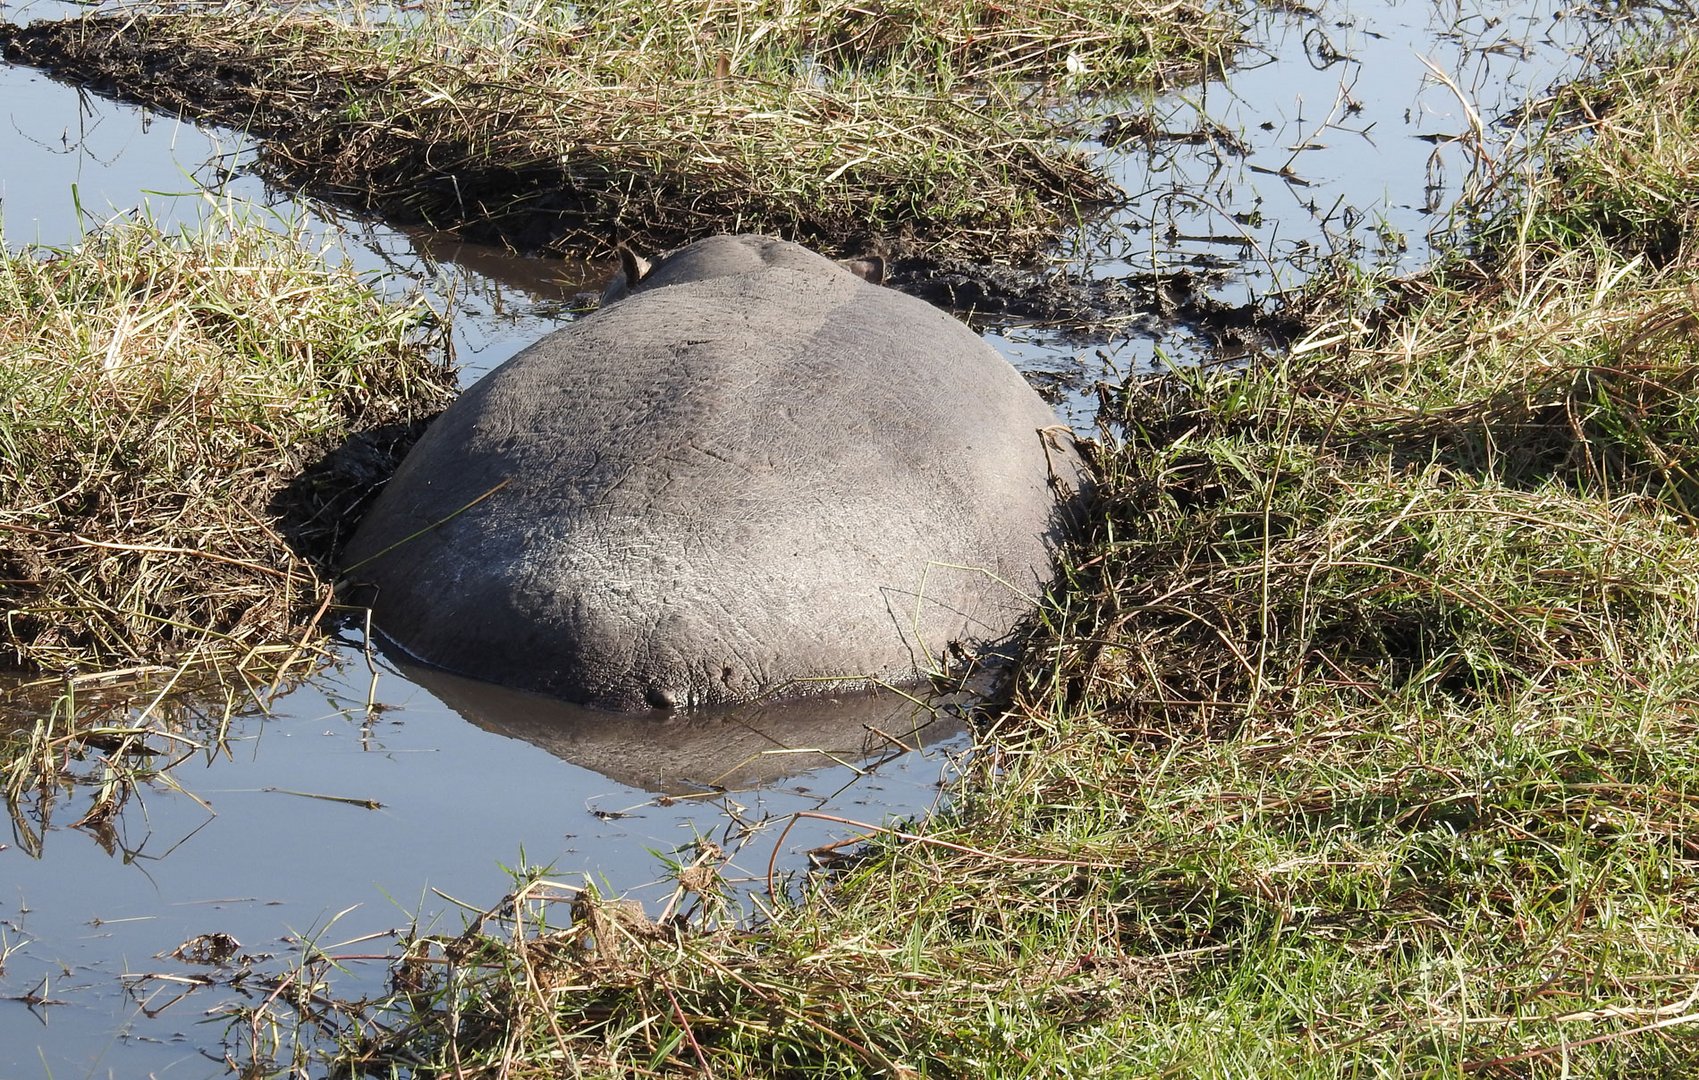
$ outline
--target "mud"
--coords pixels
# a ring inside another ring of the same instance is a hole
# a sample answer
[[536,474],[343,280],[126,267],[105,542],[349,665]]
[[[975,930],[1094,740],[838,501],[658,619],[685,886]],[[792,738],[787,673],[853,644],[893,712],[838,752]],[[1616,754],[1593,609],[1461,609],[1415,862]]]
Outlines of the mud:
[[1222,352],[1281,347],[1305,330],[1300,319],[1261,303],[1231,304],[1210,294],[1228,279],[1227,271],[1183,270],[1112,277],[1078,276],[1044,268],[1019,268],[910,256],[894,261],[885,283],[959,314],[978,325],[1026,324],[1060,330],[1071,343],[1084,344],[1127,334],[1162,335],[1179,326],[1210,340]]
[[389,424],[358,432],[341,444],[324,448],[316,460],[278,490],[268,509],[290,547],[328,581],[337,576],[341,551],[381,488],[433,420],[434,416],[407,423]]

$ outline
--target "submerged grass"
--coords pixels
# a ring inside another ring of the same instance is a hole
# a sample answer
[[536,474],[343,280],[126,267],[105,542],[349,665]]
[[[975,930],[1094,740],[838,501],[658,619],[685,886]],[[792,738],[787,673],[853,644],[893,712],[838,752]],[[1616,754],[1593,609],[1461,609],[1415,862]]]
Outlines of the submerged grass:
[[[1695,253],[1689,207],[1636,180],[1699,162],[1699,75],[1691,36],[1639,52],[1570,101],[1633,82],[1610,106],[1559,112],[1560,131],[1465,248],[1427,276],[1310,299],[1325,324],[1293,354],[1243,373],[1198,373],[1130,384],[1106,403],[1098,508],[1023,668],[1015,707],[991,729],[951,809],[916,833],[881,832],[861,859],[751,930],[695,915],[655,921],[581,894],[567,913],[548,884],[531,879],[459,938],[418,937],[396,964],[397,996],[347,1013],[334,1033],[357,1068],[463,1076],[654,1075],[795,1076],[1687,1076],[1699,1068],[1699,542],[1687,489],[1699,403],[1693,380]],[[1621,228],[1627,206],[1670,229],[1652,257],[1645,227]],[[713,888],[680,873],[681,896]]]
[[155,107],[235,125],[269,137],[266,159],[290,180],[404,217],[532,248],[604,249],[616,238],[655,248],[721,231],[769,231],[839,252],[903,240],[940,253],[1025,258],[1116,195],[1105,176],[1064,144],[1037,100],[1045,82],[1078,88],[1154,79],[1168,66],[1219,62],[1237,30],[1231,18],[1194,3],[991,4],[968,0],[939,5],[775,4],[753,0],[614,0],[570,5],[512,0],[475,5],[432,2],[399,17],[387,6],[332,13],[249,1],[207,9],[163,7],[0,31],[7,57],[43,65]]
[[143,219],[111,223],[68,250],[27,248],[0,258],[0,661],[36,678],[8,688],[1,701],[37,721],[5,759],[7,793],[16,796],[31,776],[44,781],[91,737],[169,746],[173,733],[151,726],[172,689],[219,687],[274,683],[300,658],[316,656],[317,625],[332,601],[327,570],[349,504],[380,476],[318,469],[346,444],[365,445],[375,458],[413,424],[441,410],[453,391],[440,325],[422,301],[388,302],[353,270],[259,224],[216,217],[198,231],[166,233]]

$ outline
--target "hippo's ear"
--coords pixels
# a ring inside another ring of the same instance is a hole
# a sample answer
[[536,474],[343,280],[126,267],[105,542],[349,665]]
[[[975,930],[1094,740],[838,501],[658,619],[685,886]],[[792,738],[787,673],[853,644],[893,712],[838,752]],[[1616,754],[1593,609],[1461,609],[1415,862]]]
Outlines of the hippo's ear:
[[617,249],[627,289],[635,288],[653,269],[653,262],[636,253],[624,244],[620,244]]
[[654,263],[638,255],[623,243],[617,243],[616,248],[622,269],[614,275],[603,292],[600,303],[605,307],[625,297],[653,271]]
[[880,285],[884,282],[886,270],[885,260],[879,256],[875,255],[859,258],[842,260],[839,264],[853,274],[875,285]]

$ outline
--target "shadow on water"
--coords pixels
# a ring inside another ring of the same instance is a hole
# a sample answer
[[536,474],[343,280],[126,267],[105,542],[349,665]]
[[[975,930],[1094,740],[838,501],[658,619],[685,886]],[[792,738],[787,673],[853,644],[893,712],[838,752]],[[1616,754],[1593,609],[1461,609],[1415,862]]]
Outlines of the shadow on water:
[[504,294],[532,297],[541,305],[555,304],[554,317],[565,317],[593,307],[617,267],[611,264],[521,257],[502,247],[468,241],[450,235],[414,227],[397,230],[410,244],[407,261],[422,261],[440,266],[453,266],[469,277],[498,286]]
[[[499,865],[548,864],[557,873],[651,899],[671,888],[656,857],[710,837],[734,854],[727,877],[762,881],[782,823],[801,811],[874,821],[928,811],[963,739],[947,711],[919,737],[907,703],[872,697],[840,716],[811,702],[737,720],[586,717],[558,704],[431,672],[387,669],[350,633],[325,669],[286,696],[215,703],[192,733],[198,750],[97,829],[73,827],[97,796],[100,776],[19,802],[10,841],[0,832],[0,1077],[223,1077],[228,1007],[269,989],[218,987],[178,946],[212,932],[228,934],[263,968],[285,969],[308,941],[345,961],[348,994],[381,991],[386,972],[359,957],[382,956],[395,928],[416,921],[459,929],[457,896],[478,907],[503,888]],[[1071,424],[1088,431],[1096,409],[1093,385],[1161,365],[1227,358],[1245,347],[1203,314],[1266,302],[1335,250],[1414,268],[1469,177],[1474,154],[1516,107],[1587,63],[1602,25],[1587,8],[1544,0],[1480,0],[1452,5],[1364,0],[1266,11],[1247,65],[1207,84],[1148,99],[1090,102],[1099,156],[1129,196],[1121,215],[1081,244],[1058,274],[1130,285],[1096,291],[1122,320],[1089,340],[1008,318],[985,321],[987,339],[1047,390]],[[606,269],[524,259],[445,237],[396,231],[266,187],[245,170],[254,150],[242,140],[95,98],[28,70],[0,64],[0,217],[8,243],[73,243],[91,221],[144,204],[159,221],[193,223],[221,200],[301,223],[361,269],[396,273],[394,288],[424,288],[456,311],[455,348],[469,382],[570,316]],[[790,832],[779,865],[800,868],[810,848],[843,839],[845,827],[809,818]],[[1189,274],[1193,295],[1166,311],[1151,272]],[[8,5],[11,21],[77,14],[80,4]],[[893,743],[925,748],[890,757]]]

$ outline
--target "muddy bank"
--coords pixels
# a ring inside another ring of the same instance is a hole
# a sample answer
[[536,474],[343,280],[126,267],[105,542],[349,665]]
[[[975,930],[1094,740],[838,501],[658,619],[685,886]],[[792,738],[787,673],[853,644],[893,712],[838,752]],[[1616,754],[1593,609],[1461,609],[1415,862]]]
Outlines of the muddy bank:
[[[255,223],[227,219],[191,235],[168,235],[135,220],[111,224],[68,250],[25,249],[0,260],[0,398],[13,406],[0,417],[0,578],[6,579],[0,640],[7,664],[57,671],[143,664],[244,664],[270,654],[290,655],[313,636],[305,627],[329,606],[328,568],[344,515],[402,448],[384,429],[405,432],[446,404],[455,380],[443,354],[442,327],[423,303],[388,303],[356,274]],[[351,438],[366,439],[372,459],[365,474],[317,472],[298,480],[306,467]]]
[[1187,269],[1112,277],[1086,277],[1035,267],[1019,268],[910,255],[892,262],[885,283],[978,322],[994,325],[1020,323],[1056,328],[1073,342],[1098,341],[1120,333],[1158,335],[1180,326],[1203,336],[1222,355],[1238,355],[1253,349],[1279,348],[1302,334],[1304,320],[1267,303],[1230,304],[1208,294],[1227,274]]
[[280,183],[321,193],[403,223],[417,222],[530,251],[600,252],[621,238],[655,250],[734,226],[786,235],[839,254],[893,240],[958,253],[1034,253],[1065,227],[1116,198],[1107,180],[1082,158],[1058,146],[1044,123],[984,87],[974,97],[869,81],[817,86],[757,69],[745,77],[709,69],[690,78],[598,71],[571,30],[504,43],[499,52],[469,38],[478,29],[452,24],[466,41],[410,39],[406,31],[257,9],[237,16],[125,15],[0,28],[6,58],[148,107],[251,132],[268,140],[262,164]]

